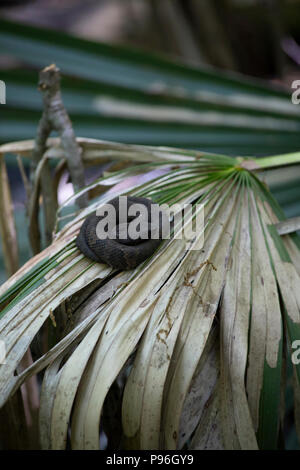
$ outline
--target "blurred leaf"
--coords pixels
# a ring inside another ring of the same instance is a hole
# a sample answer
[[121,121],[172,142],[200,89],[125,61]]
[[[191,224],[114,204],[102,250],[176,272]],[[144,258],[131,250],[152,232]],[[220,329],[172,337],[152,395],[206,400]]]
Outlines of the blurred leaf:
[[61,68],[63,75],[62,89],[65,104],[72,117],[77,135],[117,141],[156,145],[178,146],[228,154],[255,155],[277,154],[299,149],[300,114],[297,107],[292,105],[289,93],[259,81],[207,68],[189,67],[137,50],[79,39],[60,32],[22,25],[8,21],[0,20],[0,40],[5,53],[21,60],[24,65],[16,70],[2,71],[1,77],[7,84],[7,104],[5,108],[5,120],[1,123],[0,140],[5,141],[31,138],[35,132],[41,109],[41,99],[37,90],[37,73],[23,69],[28,66],[40,69],[53,61]]

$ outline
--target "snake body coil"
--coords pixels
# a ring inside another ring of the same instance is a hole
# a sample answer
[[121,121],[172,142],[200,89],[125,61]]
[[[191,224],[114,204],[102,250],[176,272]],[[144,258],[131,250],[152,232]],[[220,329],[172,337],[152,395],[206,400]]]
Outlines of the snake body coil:
[[[119,211],[119,197],[107,202],[115,209],[116,215],[116,237],[102,239],[98,237],[96,231],[97,225],[105,216],[98,216],[94,213],[88,216],[81,227],[80,232],[76,240],[78,249],[89,258],[95,261],[108,264],[114,268],[125,270],[134,268],[153,254],[162,241],[162,221],[161,217],[156,221],[151,219],[151,206],[155,204],[150,200],[146,198],[136,197],[129,197],[125,198],[127,202],[127,211],[126,215],[127,221],[127,228],[121,222]],[[147,219],[142,230],[148,232],[147,239],[138,238],[133,240],[128,234],[128,226],[137,216],[128,216],[128,211],[133,204],[141,204],[147,208]],[[158,239],[151,238],[150,233],[154,226],[158,232]],[[124,227],[126,230],[127,234],[123,239],[120,235],[122,230],[124,235]]]

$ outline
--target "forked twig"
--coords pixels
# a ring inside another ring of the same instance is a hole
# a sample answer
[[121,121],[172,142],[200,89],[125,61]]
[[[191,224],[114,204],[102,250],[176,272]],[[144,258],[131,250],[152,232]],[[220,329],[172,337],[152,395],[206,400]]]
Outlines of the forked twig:
[[[53,130],[59,134],[74,188],[77,191],[85,186],[84,167],[81,158],[81,150],[76,140],[71,121],[63,104],[60,89],[60,70],[53,64],[41,70],[39,80],[39,89],[43,95],[44,110],[38,127],[33,154],[32,175],[33,180],[39,163],[46,151],[46,143],[47,139]],[[40,173],[40,187],[43,198],[43,202],[45,225],[46,243],[50,244],[52,240],[52,235],[55,224],[55,217],[57,206],[57,200],[52,179],[51,170],[47,160]],[[36,253],[40,251],[40,235],[38,221],[38,201],[35,194],[31,194],[29,205],[29,236],[33,252]],[[87,205],[87,195],[84,195],[77,200],[79,207],[83,207]]]

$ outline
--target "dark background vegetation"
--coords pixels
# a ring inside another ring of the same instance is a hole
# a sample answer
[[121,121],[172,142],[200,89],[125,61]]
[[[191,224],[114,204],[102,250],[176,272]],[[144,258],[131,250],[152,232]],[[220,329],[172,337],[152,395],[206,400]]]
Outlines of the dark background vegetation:
[[207,64],[253,76],[279,81],[289,85],[293,75],[297,75],[300,62],[300,4],[299,0],[85,0],[27,0],[19,1],[1,1],[0,9],[2,16],[28,24],[47,27],[68,32],[86,38],[120,44],[132,45],[195,64]]

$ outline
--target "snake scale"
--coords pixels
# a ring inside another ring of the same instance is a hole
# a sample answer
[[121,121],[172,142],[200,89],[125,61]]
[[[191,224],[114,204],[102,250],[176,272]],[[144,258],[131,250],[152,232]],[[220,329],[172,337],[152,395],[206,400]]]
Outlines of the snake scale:
[[[116,215],[116,229],[115,236],[111,239],[108,231],[108,238],[102,239],[97,236],[96,230],[97,224],[105,217],[96,215],[96,212],[88,216],[81,227],[79,234],[76,240],[76,245],[83,254],[94,261],[107,264],[117,269],[127,270],[134,268],[151,256],[161,243],[162,239],[162,220],[160,216],[157,220],[152,220],[151,215],[151,206],[155,204],[149,199],[142,197],[135,197],[131,196],[126,198],[127,204],[127,224],[120,223],[119,204],[119,196],[108,202],[115,209]],[[128,231],[129,225],[137,216],[129,216],[128,211],[133,204],[142,204],[147,210],[147,219],[143,225],[142,231],[147,233],[147,239],[139,238],[133,239],[129,236]],[[154,239],[150,237],[152,228],[157,232],[158,230],[158,238]],[[124,237],[124,229],[126,233]]]

